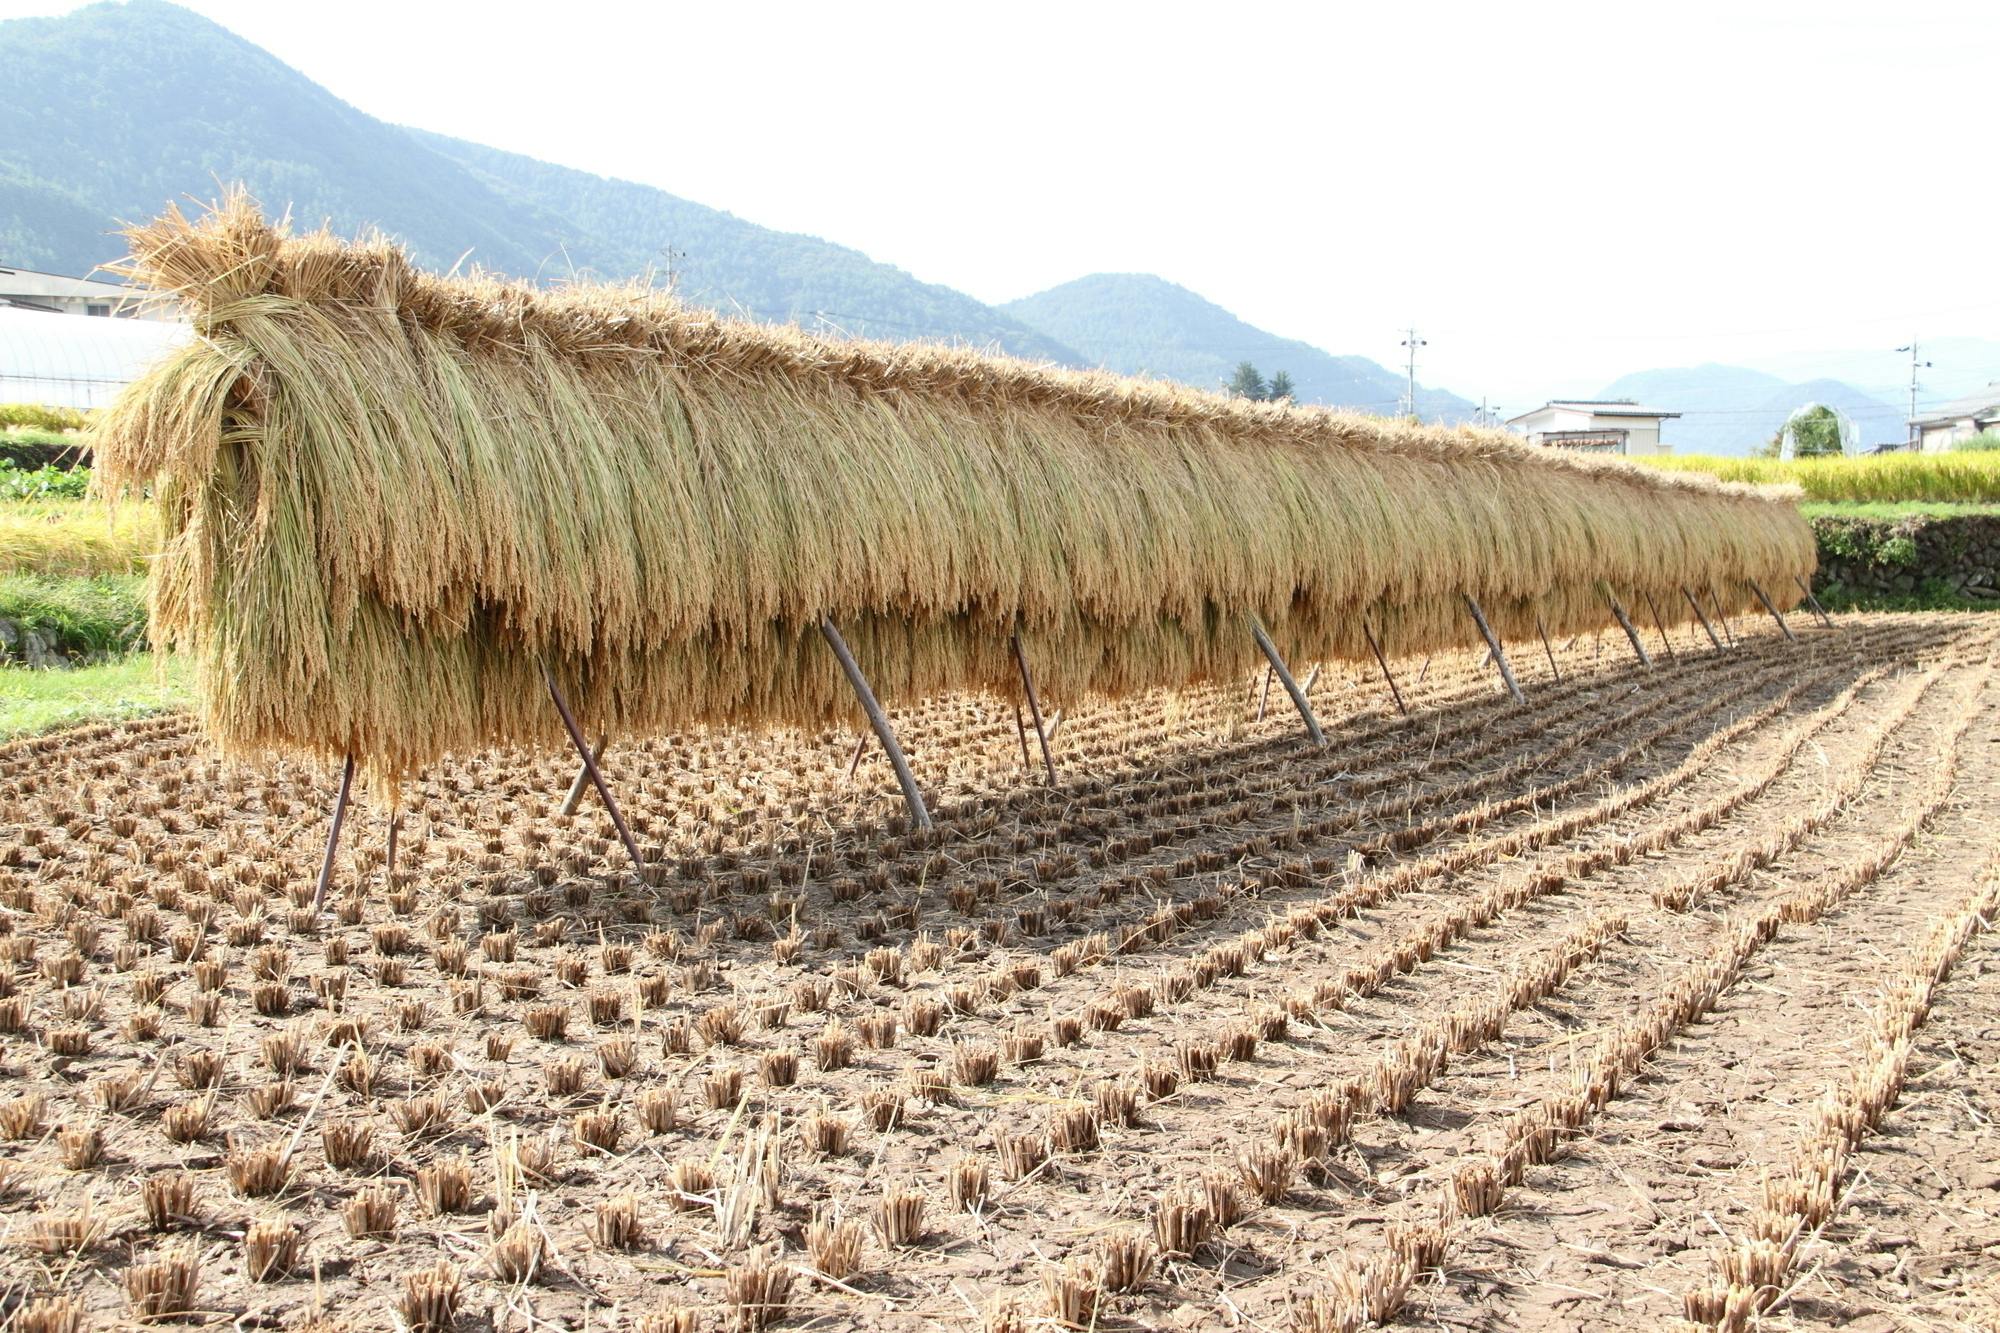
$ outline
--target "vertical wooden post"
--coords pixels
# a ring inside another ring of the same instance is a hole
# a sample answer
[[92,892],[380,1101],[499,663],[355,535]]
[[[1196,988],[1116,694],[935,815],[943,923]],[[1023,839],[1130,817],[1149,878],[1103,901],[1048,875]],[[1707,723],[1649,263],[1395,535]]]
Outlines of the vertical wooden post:
[[1799,576],[1793,575],[1795,584],[1800,588],[1808,603],[1819,619],[1824,627],[1830,630],[1835,628],[1823,606],[1819,602],[1806,581]]
[[846,781],[851,782],[854,777],[863,756],[868,733],[864,731],[857,735],[845,772]]
[[385,888],[391,890],[395,888],[395,867],[397,856],[399,836],[403,821],[403,814],[399,809],[393,817],[388,829],[385,868]]
[[917,783],[883,709],[855,661],[844,639],[829,618],[823,618],[819,623],[820,631],[835,654],[894,770],[916,827],[929,828],[932,822]]
[[1796,642],[1796,637],[1769,597],[1755,581],[1748,581],[1750,587],[1764,607],[1773,616],[1787,641]]
[[1385,655],[1365,618],[1363,624],[1364,634],[1387,684],[1400,715],[1407,717],[1408,711],[1396,682],[1386,662]]
[[315,914],[322,909],[333,876],[338,842],[351,794],[351,788],[356,766],[354,756],[350,753],[345,756],[341,779],[332,816],[313,903]]
[[563,725],[579,755],[590,779],[594,785],[636,870],[643,874],[644,862],[634,838],[596,761],[563,693],[550,670],[544,664],[543,671],[545,682]]
[[1012,635],[1012,648],[1019,669],[1031,719],[1035,726],[1050,785],[1055,785],[1057,780],[1049,745],[1029,667],[1018,631]]
[[1490,651],[1508,691],[1516,702],[1525,704],[1526,700],[1517,682],[1506,657],[1500,640],[1491,628],[1478,602],[1467,592],[1463,597],[1474,620]]
[[1562,684],[1562,677],[1546,632],[1542,616],[1538,613],[1536,617],[1536,628],[1550,666],[1553,678],[1556,684]]
[[1651,616],[1666,648],[1670,662],[1677,662],[1677,654],[1672,644],[1656,603],[1649,592],[1642,591]]
[[1251,627],[1254,639],[1266,657],[1272,670],[1282,683],[1304,722],[1308,734],[1315,745],[1324,746],[1327,742],[1305,694],[1292,676],[1275,646],[1259,621],[1252,616]]
[[1273,669],[1267,663],[1267,669],[1262,684],[1256,716],[1256,721],[1260,723],[1264,720],[1267,712],[1269,695],[1274,675]]
[[1025,724],[1021,708],[1017,703],[1013,709],[1017,726],[1017,738],[1019,742],[1022,762],[1025,770],[1033,767],[1026,737]]
[[[573,816],[579,807],[583,793],[589,781],[589,769],[580,764],[571,786],[559,811],[562,816]],[[608,732],[601,732],[598,742],[592,754],[593,761],[600,763],[608,744]]]
[[1604,594],[1616,619],[1623,630],[1640,662],[1650,670],[1652,662],[1635,628],[1632,624],[1625,610],[1607,587]]
[[1719,651],[1723,649],[1723,644],[1700,604],[1686,585],[1681,585],[1681,590],[1686,598],[1715,649]]

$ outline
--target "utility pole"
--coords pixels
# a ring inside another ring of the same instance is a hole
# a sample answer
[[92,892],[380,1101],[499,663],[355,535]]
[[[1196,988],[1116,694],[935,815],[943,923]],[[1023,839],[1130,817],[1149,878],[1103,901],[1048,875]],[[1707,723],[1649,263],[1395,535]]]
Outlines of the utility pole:
[[1916,421],[1917,398],[1919,386],[1918,379],[1919,368],[1930,368],[1932,363],[1925,361],[1919,362],[1918,340],[1914,337],[1908,346],[1898,348],[1897,352],[1909,352],[1911,360],[1909,391],[1909,441],[1912,445],[1919,443]]
[[1404,417],[1416,417],[1414,372],[1418,348],[1427,345],[1425,340],[1419,338],[1414,327],[1407,330],[1407,336],[1402,345],[1407,351],[1407,384]]

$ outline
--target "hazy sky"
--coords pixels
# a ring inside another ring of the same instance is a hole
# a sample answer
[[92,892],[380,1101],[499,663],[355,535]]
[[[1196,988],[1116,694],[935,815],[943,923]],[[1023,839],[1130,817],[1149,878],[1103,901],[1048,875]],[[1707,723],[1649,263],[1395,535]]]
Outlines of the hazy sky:
[[[1880,346],[1887,382],[1910,334],[2000,336],[2000,177],[1993,150],[2000,95],[2000,5],[1907,3],[1471,5],[991,4],[446,4],[345,0],[337,9],[271,0],[191,0],[191,4],[373,115],[656,186],[763,224],[822,236],[994,302],[1096,271],[1153,271],[1273,331],[1396,364],[1407,324],[1425,337],[1418,378],[1518,411],[1552,394],[1590,392],[1627,369]],[[0,15],[62,12],[73,5],[0,0]]]

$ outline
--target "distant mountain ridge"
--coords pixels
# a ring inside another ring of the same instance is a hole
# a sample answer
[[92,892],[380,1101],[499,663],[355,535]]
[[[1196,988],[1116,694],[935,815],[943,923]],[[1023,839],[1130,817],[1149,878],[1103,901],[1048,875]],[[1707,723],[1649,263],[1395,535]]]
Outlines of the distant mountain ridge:
[[[1042,361],[1147,372],[1213,390],[1239,360],[1292,374],[1299,400],[1390,413],[1403,391],[1394,371],[1263,332],[1162,278],[1099,274],[999,308],[817,238],[775,231],[648,186],[603,177],[370,117],[225,28],[165,0],[90,5],[64,17],[0,21],[0,263],[80,275],[121,255],[118,224],[152,217],[170,200],[207,197],[240,180],[269,208],[349,234],[377,226],[403,243],[421,265],[442,271],[463,260],[518,278],[672,279],[685,300],[745,318],[792,323],[828,334],[950,341]],[[1450,394],[1422,388],[1417,406],[1424,415],[1463,418],[1471,404]],[[1090,347],[1069,342],[1068,329],[1091,335]]]
[[[1000,306],[1005,313],[1082,353],[1093,365],[1124,374],[1149,374],[1212,390],[1221,388],[1239,363],[1250,361],[1267,377],[1281,370],[1291,375],[1299,402],[1342,406],[1386,415],[1396,411],[1407,386],[1404,378],[1365,357],[1332,355],[1314,346],[1257,329],[1184,287],[1150,274],[1093,274]],[[1418,384],[1416,411],[1427,419],[1465,420],[1474,414],[1474,405],[1464,398]]]
[[970,297],[825,241],[773,231],[660,191],[388,124],[348,105],[264,51],[205,18],[163,0],[92,5],[62,18],[0,22],[0,184],[0,261],[79,275],[122,254],[118,222],[151,218],[170,200],[212,196],[220,183],[242,182],[267,205],[310,227],[325,219],[346,235],[377,226],[405,244],[422,266],[443,270],[465,257],[493,271],[524,278],[582,275],[620,281],[667,269],[670,252],[685,254],[688,297],[746,317],[832,327],[854,335],[951,340],[1040,360],[1075,361],[1077,354]]
[[1710,363],[1693,367],[1646,370],[1620,377],[1596,396],[1603,398],[1633,398],[1651,407],[1681,413],[1681,418],[1664,423],[1662,438],[1678,454],[1751,455],[1775,436],[1794,409],[1815,403],[1835,408],[1854,419],[1861,448],[1904,438],[1907,433],[1903,410],[1840,380],[1825,379],[1791,382],[1761,371]]

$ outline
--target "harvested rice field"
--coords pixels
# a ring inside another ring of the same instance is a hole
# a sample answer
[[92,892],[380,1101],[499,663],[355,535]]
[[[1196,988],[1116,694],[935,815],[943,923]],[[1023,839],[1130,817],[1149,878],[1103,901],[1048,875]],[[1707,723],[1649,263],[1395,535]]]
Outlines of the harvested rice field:
[[1257,721],[1261,681],[1068,710],[1055,731],[1053,786],[1007,700],[955,695],[895,715],[937,821],[916,833],[873,742],[850,779],[855,730],[690,733],[607,750],[604,766],[651,864],[635,876],[600,805],[557,814],[574,769],[564,753],[496,752],[435,768],[407,786],[392,875],[385,804],[364,795],[348,815],[327,912],[310,909],[337,773],[330,765],[221,762],[184,715],[84,728],[0,748],[0,1289],[15,1330],[113,1329],[143,1322],[319,1329],[1358,1329],[1371,1322],[1444,1329],[1989,1328],[2000,1312],[2000,954],[1985,926],[2000,903],[1999,623],[1969,616],[1852,616],[1789,641],[1746,620],[1723,652],[1684,629],[1641,670],[1616,632],[1514,654],[1525,706],[1472,654],[1393,662],[1408,718],[1371,669],[1329,663],[1311,689],[1329,744],[1308,744],[1280,689]]

